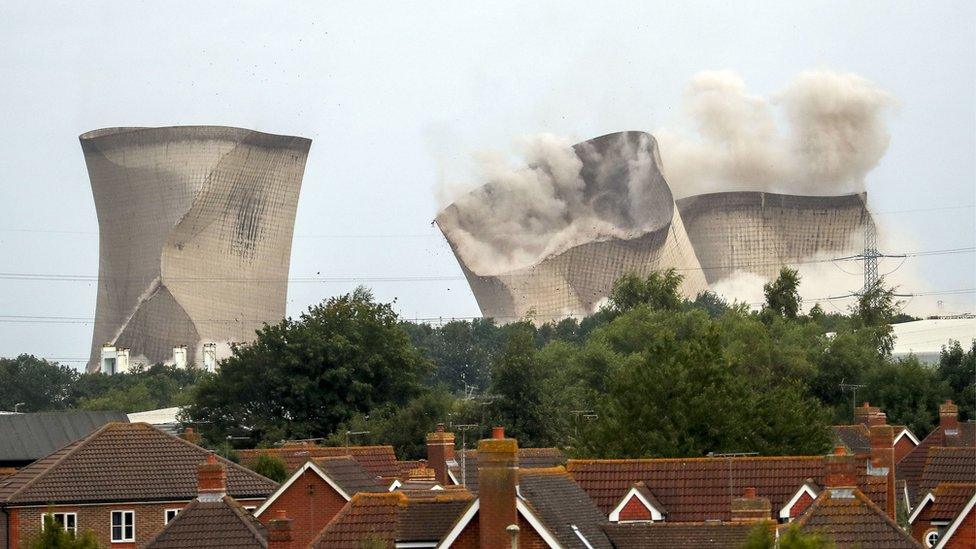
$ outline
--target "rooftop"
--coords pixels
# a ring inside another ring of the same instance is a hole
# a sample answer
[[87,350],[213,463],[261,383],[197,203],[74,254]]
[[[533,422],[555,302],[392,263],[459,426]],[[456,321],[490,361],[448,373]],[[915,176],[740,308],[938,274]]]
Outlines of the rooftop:
[[218,501],[210,502],[192,501],[162,530],[143,547],[147,549],[209,549],[215,547],[230,549],[267,548],[267,532],[265,526],[239,504],[230,497],[225,497]]

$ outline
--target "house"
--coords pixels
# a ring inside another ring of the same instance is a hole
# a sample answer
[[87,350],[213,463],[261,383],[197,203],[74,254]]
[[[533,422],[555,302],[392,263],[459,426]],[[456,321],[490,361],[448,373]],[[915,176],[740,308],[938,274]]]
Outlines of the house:
[[48,455],[68,444],[84,437],[109,422],[129,422],[125,413],[105,411],[64,411],[62,412],[22,413],[0,414],[0,458],[0,469],[9,468],[20,468]]
[[951,483],[943,483],[927,493],[909,518],[912,536],[927,548],[935,547],[944,536],[948,528],[959,516],[968,503],[976,494],[976,478],[972,478],[970,483],[955,484]]
[[960,422],[958,416],[958,407],[950,400],[939,406],[939,425],[913,449],[898,462],[896,476],[899,481],[904,481],[905,487],[903,494],[908,509],[912,511],[925,495],[920,486],[924,470],[931,450],[938,447],[967,448],[976,453],[976,423],[970,422]]
[[242,549],[284,549],[289,546],[291,521],[283,517],[274,520],[266,527],[245,508],[226,493],[226,467],[211,454],[198,467],[198,496],[172,518],[165,527],[144,545],[144,549],[207,549],[215,547]]
[[829,539],[839,549],[915,549],[921,546],[907,533],[901,529],[889,511],[879,506],[858,488],[857,457],[843,452],[836,452],[825,458],[826,472],[824,488],[816,498],[796,520],[795,525],[803,532],[818,533]]
[[342,549],[360,549],[366,540],[375,540],[387,546],[433,547],[446,535],[456,520],[469,505],[473,498],[472,494],[464,490],[446,490],[429,497],[419,498],[402,491],[379,493],[358,493],[349,503],[323,530],[310,547]]
[[257,519],[267,524],[282,512],[291,519],[291,542],[287,547],[301,548],[306,547],[332,518],[336,516],[357,493],[387,493],[387,484],[375,475],[369,472],[357,461],[350,456],[338,456],[311,459],[293,473],[255,512]]
[[[852,454],[870,453],[869,428],[873,425],[884,425],[887,421],[886,415],[877,407],[871,406],[867,401],[861,406],[854,409],[855,423],[850,425],[836,425],[832,427],[835,443],[844,445]],[[896,464],[906,455],[919,444],[919,440],[907,426],[893,425],[894,435],[894,458]]]
[[965,505],[955,518],[949,525],[936,546],[936,549],[970,549],[976,545],[976,493],[968,499]]
[[261,454],[266,454],[278,457],[283,460],[289,473],[293,472],[303,466],[309,459],[350,456],[364,467],[369,472],[389,482],[399,478],[400,470],[393,447],[389,445],[367,446],[351,446],[335,447],[321,446],[307,441],[285,442],[281,447],[258,449],[246,449],[237,451],[240,463],[246,467],[252,467]]
[[[799,516],[822,492],[821,487],[826,486],[830,456],[730,456],[725,457],[600,460],[569,460],[567,470],[605,515],[613,522],[640,519],[660,522],[695,523],[710,521],[730,522],[733,517],[732,501],[748,489],[754,489],[759,497],[768,499],[771,505],[771,521],[788,522]],[[894,517],[894,485],[890,426],[872,426],[874,447],[870,456],[850,456],[855,460],[857,484],[870,499]],[[845,447],[838,447],[835,451],[846,453]]]
[[[66,530],[77,531],[92,530],[101,545],[117,548],[134,547],[149,540],[198,495],[197,467],[211,452],[182,439],[160,431],[146,423],[108,423],[81,439],[71,443],[0,481],[0,547],[15,549],[41,529],[44,514],[51,512]],[[257,506],[278,487],[277,483],[222,458],[214,458],[227,468],[227,492],[243,506]]]
[[477,462],[480,491],[476,494],[462,487],[451,486],[439,491],[396,491],[384,494],[360,493],[326,526],[312,547],[357,548],[369,540],[388,547],[476,547],[484,549],[509,548],[515,535],[519,547],[530,548],[548,547],[555,548],[611,549],[612,545],[601,528],[607,520],[562,467],[520,469],[517,441],[505,438],[502,428],[495,428],[491,439],[479,441]]

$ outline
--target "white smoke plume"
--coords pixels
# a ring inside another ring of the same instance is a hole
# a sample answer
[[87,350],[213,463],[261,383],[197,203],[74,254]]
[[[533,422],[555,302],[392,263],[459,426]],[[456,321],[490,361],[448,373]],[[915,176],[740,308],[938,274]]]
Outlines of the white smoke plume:
[[[469,191],[462,185],[441,186],[441,196],[459,195],[453,204],[438,215],[437,222],[472,271],[480,275],[491,275],[532,266],[544,258],[586,242],[611,238],[629,239],[659,227],[670,220],[673,204],[659,169],[660,162],[650,136],[641,133],[638,140],[626,139],[623,133],[617,144],[602,153],[584,146],[578,156],[571,139],[548,134],[520,138],[516,144],[520,159],[513,162],[510,156],[497,152],[483,152],[478,155],[478,179],[485,184]],[[584,181],[582,155],[600,167]],[[662,220],[661,203],[667,206],[667,219]]]
[[810,195],[837,195],[863,191],[865,175],[875,167],[886,151],[889,141],[884,115],[896,104],[892,97],[869,80],[854,74],[812,69],[796,75],[783,90],[768,97],[749,94],[741,77],[732,71],[710,71],[697,74],[685,89],[683,104],[684,121],[676,127],[660,129],[654,133],[660,142],[665,174],[676,198],[714,192],[748,190]]

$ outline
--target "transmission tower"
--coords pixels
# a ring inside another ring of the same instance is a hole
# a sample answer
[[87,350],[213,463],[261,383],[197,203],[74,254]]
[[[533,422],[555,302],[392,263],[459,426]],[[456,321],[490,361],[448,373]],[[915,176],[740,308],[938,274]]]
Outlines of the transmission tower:
[[875,225],[871,219],[865,216],[864,225],[864,244],[862,256],[864,262],[862,295],[866,294],[870,289],[874,287],[878,280],[878,258],[880,255],[877,249],[877,238]]

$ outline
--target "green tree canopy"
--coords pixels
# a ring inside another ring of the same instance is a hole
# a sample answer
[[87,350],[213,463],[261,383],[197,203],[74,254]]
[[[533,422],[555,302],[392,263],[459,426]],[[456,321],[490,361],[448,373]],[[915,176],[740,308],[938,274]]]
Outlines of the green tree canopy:
[[80,375],[72,368],[24,354],[12,359],[0,358],[0,385],[3,389],[0,393],[0,410],[13,411],[16,406],[20,412],[34,412],[64,409],[72,404],[71,388]]
[[410,342],[390,304],[377,303],[367,289],[359,288],[353,293],[329,299],[320,305],[311,307],[296,320],[290,318],[259,330],[255,343],[236,348],[233,355],[220,363],[218,373],[198,384],[186,413],[188,420],[199,422],[201,431],[212,440],[226,434],[249,437],[252,443],[271,443],[286,439],[304,439],[328,436],[342,423],[387,403],[405,404],[420,391],[420,380],[428,375],[430,365]]
[[279,483],[284,481],[288,476],[287,466],[283,459],[276,455],[266,453],[262,453],[256,459],[251,469],[264,476]]
[[796,318],[799,312],[802,301],[799,292],[800,277],[797,270],[789,267],[782,267],[776,280],[763,285],[765,300],[765,310],[780,316],[792,319]]
[[681,306],[683,301],[680,295],[679,290],[683,277],[672,268],[662,272],[654,271],[645,278],[633,273],[622,276],[614,284],[609,296],[611,307],[614,311],[621,312],[629,310],[639,305],[646,305],[653,309],[678,310]]

